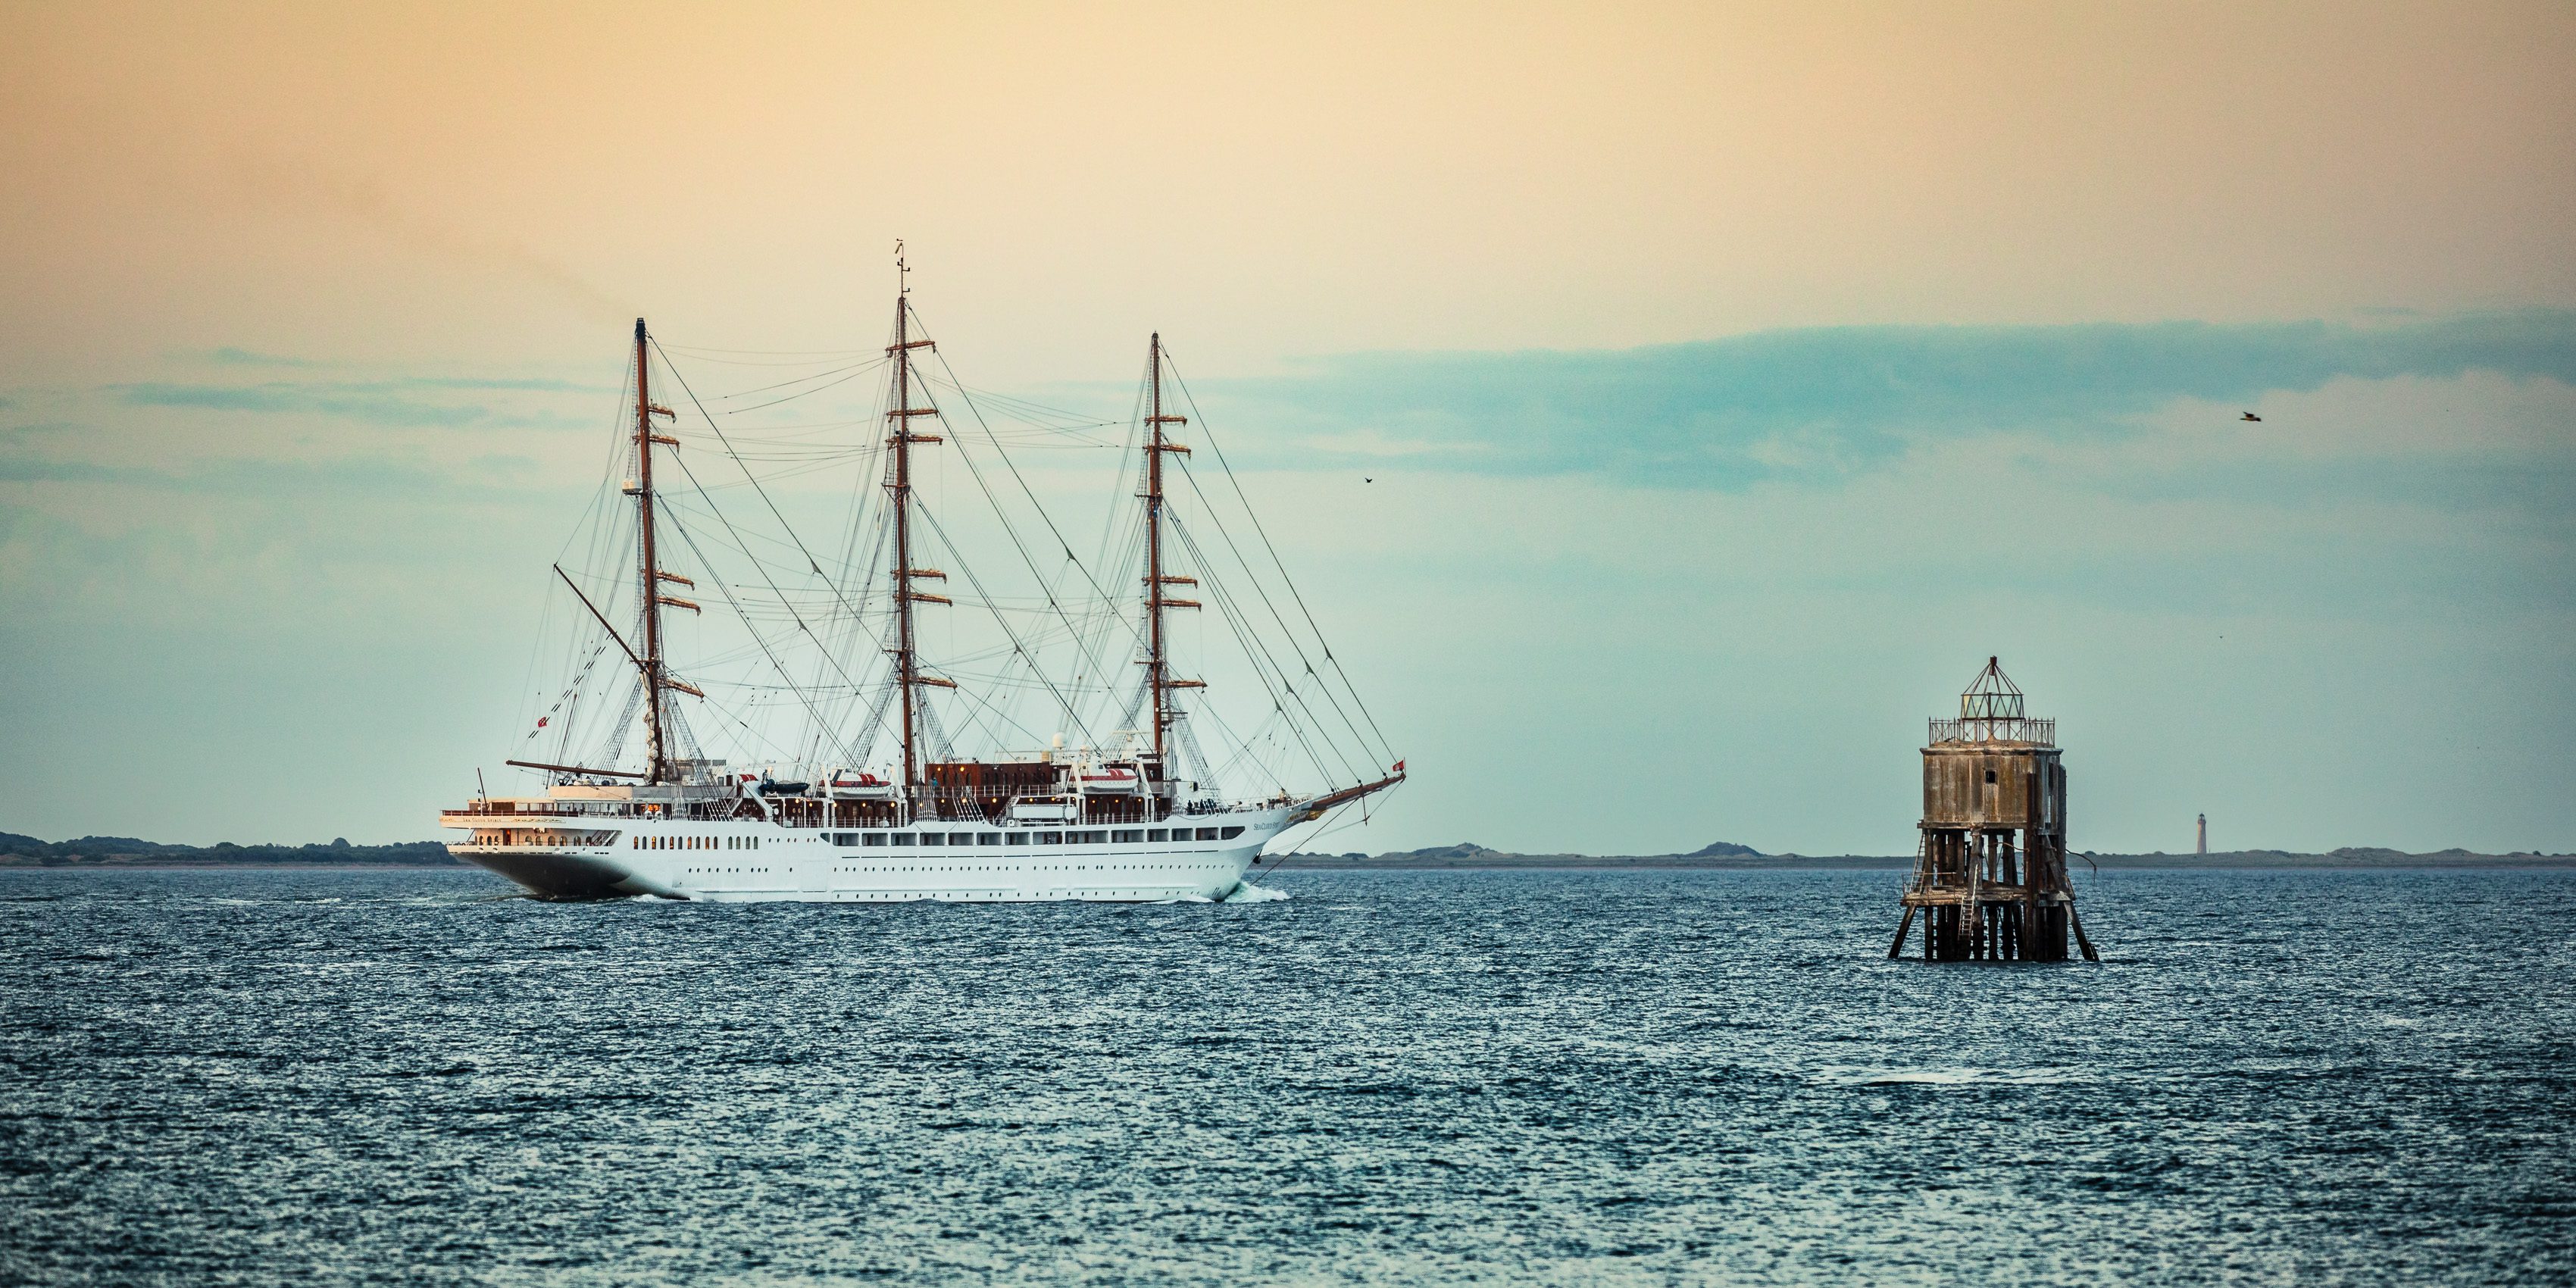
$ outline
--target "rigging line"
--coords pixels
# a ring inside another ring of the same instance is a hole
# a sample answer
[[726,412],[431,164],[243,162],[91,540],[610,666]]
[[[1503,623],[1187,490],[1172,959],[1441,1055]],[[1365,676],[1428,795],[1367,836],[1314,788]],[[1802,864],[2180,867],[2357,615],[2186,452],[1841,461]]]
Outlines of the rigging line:
[[[1033,671],[1037,671],[1035,660],[1027,651],[999,609],[992,604],[972,567],[961,556],[954,561],[980,599],[984,599],[995,620],[1011,643],[1014,652],[1030,663]],[[1072,706],[1039,670],[1038,677],[1083,735],[1086,741],[1097,741]],[[955,555],[959,552],[929,508],[916,498],[915,506],[942,545]]]
[[[752,625],[752,616],[742,608],[742,601],[734,597],[734,588],[722,577],[708,577],[724,595],[724,604],[734,607],[734,616],[742,619],[742,629],[752,637],[752,644],[760,644],[760,652],[770,659],[770,666],[778,670],[778,676],[787,683],[796,683],[796,677],[789,675],[785,665],[778,661],[778,654],[770,651],[770,641],[760,638],[760,629]],[[778,583],[771,580],[767,569],[760,569],[760,580],[770,587],[770,595],[778,595],[778,603],[788,611],[788,621],[792,621],[800,631],[818,647],[822,647],[822,636],[817,636],[793,603],[789,603],[784,590],[778,590]],[[706,558],[706,552],[698,548],[698,540],[684,523],[677,523],[677,515],[672,515],[672,526],[680,529],[680,538],[688,542],[688,551],[698,557],[698,566],[708,570],[715,566]],[[858,680],[853,680],[848,670],[843,670],[838,661],[829,656],[829,649],[824,649],[824,657],[832,660],[832,670],[840,673],[840,683],[850,686],[850,690],[858,690]],[[694,488],[698,482],[698,474],[688,468],[688,461],[684,461],[675,453],[672,459]],[[725,531],[734,532],[734,521],[724,517],[720,510],[711,510]],[[806,714],[822,719],[810,703],[806,703]],[[751,567],[761,567],[756,558]],[[842,747],[842,752],[848,752],[848,747]],[[707,494],[701,488],[701,495]]]
[[[793,540],[783,541],[757,533],[742,533],[737,530],[735,534],[740,542],[725,544],[726,548],[740,555],[747,561],[765,568],[794,568],[782,560],[775,562],[756,553],[748,547],[752,541],[779,548],[781,553],[790,549],[805,553]],[[721,513],[712,507],[702,509],[686,504],[679,493],[673,493],[669,504],[676,510],[716,517]],[[836,566],[848,570],[852,566],[848,561],[836,559]],[[812,566],[814,561],[808,556],[809,571],[822,572]],[[830,574],[826,571],[823,576],[828,587],[830,583]]]
[[[972,394],[968,392],[947,363],[943,352],[935,348],[931,351],[938,359],[942,370],[947,372],[950,383],[959,389],[960,396],[990,441],[1017,483],[1057,542],[1065,557],[1082,575],[1096,596],[1104,600],[1110,598],[1070,549],[1069,544],[1053,522],[1051,516],[1037,499],[1007,453],[1003,451],[998,440],[983,416]],[[974,471],[970,461],[970,472],[975,472],[980,485],[981,479],[980,472]],[[961,460],[970,460],[960,451],[959,456]],[[1010,527],[1006,517],[1004,523],[1007,531]],[[1136,635],[1137,643],[1142,643],[1141,635]],[[1131,626],[1131,635],[1135,633]],[[913,315],[918,316],[916,309]]]
[[[764,653],[769,655],[774,666],[778,666],[774,653],[770,652],[768,644],[753,626],[751,617],[744,611],[724,578],[720,576],[710,577],[723,594],[755,641],[760,644]],[[768,575],[755,558],[754,567],[760,568],[764,583],[787,611],[799,630],[820,647],[825,647],[823,642],[813,631]],[[707,499],[709,510],[729,534],[734,535],[736,542],[740,543],[740,535],[722,512],[714,508],[711,499],[705,497],[704,490],[684,458],[675,453],[672,458],[680,467],[683,473],[698,490],[702,499]],[[675,522],[675,526],[679,526],[693,553],[699,557],[701,567],[712,570],[713,564],[705,560],[688,528]],[[841,679],[855,690],[857,686],[845,670],[839,667],[836,660],[834,669],[840,673]],[[787,675],[784,668],[779,667],[781,678],[792,681],[793,677]],[[821,576],[819,565],[813,565],[809,554],[809,566],[813,566],[817,576]],[[825,583],[830,586],[830,580],[826,576]],[[780,519],[783,527],[785,523],[782,515]],[[777,513],[773,505],[773,514]],[[844,600],[843,607],[848,608]],[[798,546],[802,551],[801,541]],[[789,529],[791,537],[794,533]]]
[[[1253,652],[1257,647],[1263,660],[1268,660],[1272,669],[1278,671],[1289,698],[1296,700],[1312,719],[1312,709],[1295,693],[1293,683],[1288,683],[1285,673],[1234,607],[1234,597],[1210,574],[1205,583],[1210,597],[1236,632],[1238,643],[1244,645],[1248,661],[1253,659]],[[1319,772],[1329,783],[1334,777],[1315,753],[1302,728],[1291,718],[1286,723]],[[1210,571],[1208,563],[1200,553],[1194,538],[1183,525],[1173,522],[1172,527],[1204,575]],[[1268,675],[1256,660],[1253,669],[1271,692],[1275,709],[1285,716],[1285,707],[1280,701],[1280,689],[1271,687]],[[1337,752],[1337,759],[1343,759],[1347,770],[1349,762]]]
[[[555,560],[558,565],[567,558],[568,552],[575,544],[585,544],[584,533],[589,532],[604,546],[606,504],[610,483],[619,476],[619,458],[624,446],[623,435],[618,432],[633,377],[631,367],[621,361],[621,383],[610,425],[609,445],[600,483],[593,491],[583,511],[575,520]],[[531,651],[528,679],[532,681],[538,655],[546,650],[542,628]],[[540,605],[541,625],[550,609]],[[543,603],[551,604],[551,594]]]
[[1194,397],[1165,348],[1165,364],[1172,369],[1174,379],[1198,420],[1202,437],[1210,446],[1263,543],[1310,628],[1315,634],[1327,660],[1339,675],[1373,731],[1378,733],[1381,754],[1392,755],[1391,743],[1387,741],[1350,681],[1297,589],[1294,580],[1289,576],[1256,512],[1252,508],[1203,414],[1195,403]]
[[[628,395],[631,390],[632,370],[626,370],[623,378],[627,383],[621,384],[615,413],[611,416],[608,458],[598,487],[581,515],[577,517],[564,545],[558,550],[556,562],[563,562],[567,552],[604,505],[610,483],[619,476],[618,461],[626,445],[622,427],[631,402]],[[621,362],[621,369],[632,365]]]
[[[1133,575],[1140,583],[1146,542],[1145,517],[1138,508],[1117,499],[1103,509],[1102,526],[1093,563],[1123,582]],[[1094,653],[1105,647],[1113,629],[1124,628],[1143,651],[1143,623],[1127,618],[1120,602],[1101,595],[1087,616],[1082,648]],[[1131,407],[1130,429],[1121,444],[1122,456],[1140,443],[1136,430],[1140,428],[1144,395],[1141,386]],[[1121,476],[1133,485],[1127,496],[1142,496],[1147,466],[1140,454],[1136,464]],[[1105,712],[1121,685],[1103,675],[1099,691]],[[1138,692],[1150,689],[1151,676],[1138,676]]]
[[837,367],[766,386],[715,396],[718,401],[748,396],[807,382],[847,371],[863,370],[880,364],[885,360],[881,358],[861,362],[845,367]]
[[[863,616],[853,615],[845,619],[842,647],[849,651],[854,663],[858,649],[873,642],[873,637]],[[843,567],[855,566],[862,523],[867,517],[864,493],[859,499],[860,509],[854,513],[847,547],[850,556],[842,561]],[[891,534],[891,515],[878,510],[873,516],[874,541],[871,547],[872,552],[882,552]],[[856,712],[861,696],[852,692],[843,706],[837,693],[832,704],[837,718],[845,719]],[[857,612],[864,615],[872,601],[874,582],[873,578],[863,581]],[[823,733],[817,727],[812,741],[818,748]],[[874,566],[878,554],[871,553],[867,566]],[[819,688],[821,678],[818,664],[816,681]]]
[[671,345],[671,350],[690,357],[694,361],[728,366],[760,368],[812,367],[846,358],[858,358],[868,351],[858,350],[821,354],[814,357],[781,361],[758,361],[715,356],[719,351],[681,345]]
[[[836,582],[822,571],[818,562],[796,534],[765,489],[759,483],[748,467],[734,451],[731,442],[699,401],[683,377],[664,354],[666,369],[681,386],[703,418],[749,481],[766,506],[807,562],[814,575],[834,591],[835,598],[840,602],[844,610],[855,618],[858,614],[849,605]],[[810,638],[814,638],[820,647],[823,643],[809,628],[805,628],[800,617],[799,625]],[[728,531],[732,531],[732,524],[718,511],[717,516],[725,525]],[[707,500],[710,511],[715,509],[711,498],[705,498],[704,487],[699,487],[700,495]],[[689,475],[694,486],[698,483],[691,471]],[[689,472],[686,463],[681,461],[684,472]],[[653,341],[658,352],[660,347],[658,341]],[[770,587],[774,593],[778,593],[774,584]],[[681,459],[674,453],[674,460]],[[842,678],[848,679],[845,671]],[[782,594],[781,603],[785,602]]]
[[1250,769],[1262,771],[1277,784],[1278,775],[1254,758],[1250,741],[1235,734],[1231,727],[1212,708],[1192,714],[1207,716],[1215,722],[1222,740],[1232,740],[1233,752],[1227,760],[1214,766],[1208,771],[1212,780],[1221,781],[1234,771],[1237,764],[1248,765]]
[[[760,647],[781,679],[793,684],[793,678],[755,628],[751,627],[749,618],[743,618],[746,631]],[[707,566],[702,553],[698,549],[691,530],[687,525],[675,522],[672,526],[678,530],[683,540],[700,560],[701,567]],[[733,595],[732,591],[722,578],[710,578],[729,603],[740,616],[740,607]],[[800,702],[807,707],[809,714],[812,714],[812,703],[799,693]],[[840,749],[847,755],[848,749],[845,743]],[[684,474],[687,468],[683,465]],[[799,626],[803,625],[800,619]],[[846,674],[843,678],[847,681]]]
[[[1253,584],[1256,594],[1275,622],[1281,626],[1284,638],[1291,646],[1307,675],[1317,679],[1319,688],[1346,728],[1352,733],[1363,755],[1373,754],[1368,746],[1368,739],[1352,721],[1348,713],[1344,711],[1330,684],[1314,668],[1311,660],[1304,653],[1291,628],[1277,610],[1275,604],[1260,581],[1257,573],[1242,556],[1242,552],[1223,525],[1219,524],[1217,530]],[[1205,504],[1207,499],[1185,459],[1181,464],[1181,474],[1190,486],[1194,494]],[[1358,705],[1359,699],[1354,691],[1353,695],[1354,705]],[[1293,583],[1290,587],[1293,593]]]
[[[814,394],[854,379],[871,371],[878,364],[865,364],[838,379],[816,387],[760,404],[728,410],[728,415],[737,415],[778,405]],[[669,359],[666,351],[663,355],[668,369]],[[661,351],[657,342],[656,351]]]
[[[1041,740],[1041,735],[1007,714],[975,690],[961,688],[957,691],[983,708],[988,714],[991,723],[998,729],[999,724],[1007,724],[1017,730],[1033,743]],[[992,740],[998,746],[1001,740],[997,737]]]
[[[1340,702],[1331,685],[1314,668],[1311,660],[1304,652],[1292,628],[1284,621],[1255,570],[1251,567],[1227,529],[1220,524],[1218,530],[1229,549],[1252,582],[1256,593],[1276,624],[1280,625],[1285,640],[1290,644],[1306,674],[1317,679],[1325,697],[1345,726],[1354,736],[1364,756],[1375,754],[1368,746],[1368,737],[1360,731]],[[1185,459],[1181,464],[1181,474],[1204,505],[1210,500],[1195,479],[1195,475]],[[1283,566],[1281,573],[1283,580],[1293,595],[1296,591],[1293,582],[1288,579]],[[1354,689],[1351,694],[1355,706],[1362,705]],[[1202,425],[1203,436],[1213,447],[1213,436],[1206,434]],[[1328,662],[1332,661],[1328,647],[1326,653]],[[1318,641],[1322,643],[1321,633],[1317,630]],[[1349,687],[1346,675],[1343,687]],[[1251,513],[1246,500],[1246,513]],[[1209,509],[1212,514],[1214,506],[1209,503]],[[1257,515],[1253,517],[1258,530]],[[1361,714],[1367,715],[1363,705]],[[1380,736],[1381,750],[1385,750]],[[1276,562],[1275,549],[1272,556]],[[1309,617],[1310,630],[1313,625]],[[1389,757],[1392,751],[1385,751]]]
[[730,353],[769,356],[799,356],[823,358],[857,356],[871,353],[870,349],[805,351],[733,349],[688,345],[674,345],[670,347],[686,353],[701,354]]
[[[963,445],[955,455],[966,467],[999,520],[1005,532],[1040,586],[1046,589],[1049,607],[1055,611],[1073,636],[1078,650],[1082,650],[1082,661],[1090,666],[1095,675],[1102,675],[1102,669],[1096,657],[1091,654],[1083,643],[1080,633],[1065,613],[1046,576],[1038,568],[1026,545],[1020,538],[971,455],[962,450]],[[965,393],[961,382],[957,381],[952,370],[949,374],[951,384],[959,389],[961,396],[1003,461],[1057,541],[1068,562],[1080,573],[1096,595],[1104,599],[1109,598],[1088,571],[1072,553],[1062,535],[1017,470],[1016,466],[994,437],[970,394]],[[944,357],[935,347],[932,351],[939,359],[943,369],[948,368]],[[1130,623],[1131,637],[1141,645],[1142,639]],[[1082,723],[1077,716],[1077,725]]]
[[[726,717],[753,741],[765,745],[773,754],[768,758],[774,761],[792,761],[790,756],[777,754],[780,750],[774,740],[761,733],[737,715],[730,712],[720,711],[717,713]],[[737,742],[737,746],[747,746],[741,742]],[[753,706],[761,705],[754,701]],[[748,748],[755,751],[760,748]]]
[[[1309,698],[1299,692],[1297,684],[1288,674],[1251,626],[1248,615],[1230,586],[1215,576],[1188,529],[1175,521],[1172,528],[1199,565],[1209,597],[1216,602],[1250,658],[1254,647],[1280,677],[1282,690],[1309,722],[1316,726],[1316,735],[1341,763],[1352,781],[1365,781],[1366,777],[1353,766],[1348,755],[1327,733]],[[1333,781],[1333,774],[1322,763],[1302,724],[1290,717],[1287,726],[1327,781]]]
[[[1085,605],[1080,625],[1072,640],[1077,651],[1076,669],[1089,665],[1098,684],[1089,691],[1100,696],[1103,712],[1125,682],[1109,674],[1095,659],[1106,654],[1112,630],[1124,627],[1135,639],[1136,624],[1125,617],[1125,604],[1100,598]],[[1129,530],[1135,535],[1125,551],[1113,558],[1105,541],[1097,557],[1100,566],[1122,580],[1142,572],[1142,516],[1132,516],[1135,520]],[[1141,686],[1149,683],[1150,677],[1139,675],[1135,681]],[[1120,505],[1115,509],[1130,512],[1130,507]],[[1133,727],[1131,722],[1119,727]]]
[[[1337,806],[1322,821],[1324,826],[1301,842],[1304,846],[1312,846],[1331,836],[1354,827],[1364,826],[1373,820],[1373,816],[1363,805],[1365,798]],[[1347,816],[1354,811],[1358,812],[1356,818]],[[1272,870],[1277,871],[1280,866],[1274,862]],[[1336,815],[1343,816],[1339,822],[1334,821]]]
[[942,379],[925,372],[925,381],[935,387],[951,390],[960,394],[978,394],[1002,416],[1040,433],[1069,434],[1094,429],[1126,425],[1128,421],[1094,419],[1084,414],[1046,406],[989,390],[972,390],[955,381]]
[[[1063,425],[1083,427],[1103,427],[1128,423],[1124,421],[1093,420],[1089,414],[1056,407],[993,390],[973,390],[1013,419],[1044,427]],[[953,380],[944,383],[962,393],[969,392],[969,388]]]

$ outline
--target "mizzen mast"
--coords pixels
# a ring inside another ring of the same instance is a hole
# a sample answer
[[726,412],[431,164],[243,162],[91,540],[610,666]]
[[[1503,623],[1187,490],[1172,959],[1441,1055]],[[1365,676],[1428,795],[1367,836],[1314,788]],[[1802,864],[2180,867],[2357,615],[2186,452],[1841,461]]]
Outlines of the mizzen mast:
[[1144,492],[1147,559],[1145,580],[1149,654],[1145,661],[1151,693],[1153,752],[1159,772],[1169,776],[1169,738],[1175,718],[1172,690],[1205,686],[1202,681],[1174,679],[1171,674],[1164,611],[1172,608],[1199,609],[1199,601],[1166,597],[1166,586],[1196,584],[1195,578],[1165,574],[1161,531],[1164,511],[1163,465],[1165,453],[1189,454],[1189,447],[1167,440],[1165,426],[1186,424],[1186,417],[1164,413],[1162,381],[1163,358],[1158,332],[1152,335],[1149,355],[1150,411],[1146,419],[1146,475]]
[[[936,408],[911,407],[910,351],[934,345],[931,340],[909,338],[908,282],[898,290],[894,343],[886,350],[893,363],[893,399],[889,410],[891,459],[888,489],[894,520],[895,544],[893,577],[896,613],[895,680],[900,690],[903,763],[902,792],[907,803],[912,802],[922,782],[919,742],[921,686],[954,688],[953,682],[920,675],[916,646],[915,603],[951,604],[950,598],[914,590],[914,581],[946,578],[938,569],[914,568],[909,514],[912,494],[910,448],[916,443],[940,443],[939,436],[913,433],[910,427],[912,417],[938,414]],[[908,276],[898,242],[897,261],[899,276]]]

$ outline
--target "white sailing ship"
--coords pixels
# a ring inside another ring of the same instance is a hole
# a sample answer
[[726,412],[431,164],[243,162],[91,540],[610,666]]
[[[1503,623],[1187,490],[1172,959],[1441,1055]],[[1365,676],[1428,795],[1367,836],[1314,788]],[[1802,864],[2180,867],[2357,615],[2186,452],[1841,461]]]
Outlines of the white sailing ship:
[[[776,530],[747,531],[717,508],[710,483],[680,461],[679,414],[653,400],[655,357],[672,373],[672,356],[637,320],[630,411],[611,479],[625,503],[597,508],[593,554],[626,569],[577,577],[560,566],[572,675],[523,742],[551,733],[555,755],[506,762],[540,778],[539,794],[483,795],[441,815],[442,826],[468,833],[449,850],[545,897],[874,902],[1223,899],[1244,892],[1246,871],[1278,836],[1403,782],[1403,764],[1393,759],[1310,616],[1270,601],[1262,573],[1284,566],[1245,559],[1241,543],[1201,544],[1174,513],[1166,472],[1190,469],[1185,417],[1165,410],[1167,354],[1156,334],[1131,431],[1141,454],[1129,547],[1115,557],[1142,589],[1119,603],[1072,553],[1023,480],[1021,492],[1066,562],[1048,576],[983,473],[966,463],[1038,589],[1013,598],[963,568],[956,580],[923,559],[925,525],[947,560],[963,558],[919,493],[924,456],[950,439],[946,403],[964,406],[999,461],[1004,448],[974,400],[924,336],[907,291],[899,291],[891,345],[846,370],[887,369],[882,432],[837,449],[787,454],[794,470],[846,458],[870,479],[849,519],[853,557],[828,569],[788,523],[750,452],[682,381],[702,436],[738,469]],[[1222,765],[1203,754],[1183,697],[1207,686],[1176,674],[1170,614],[1201,609],[1215,601],[1269,707]],[[920,648],[925,615],[988,609],[994,644],[946,674]],[[736,634],[691,674],[667,658],[671,612],[715,618],[681,590],[732,608]],[[1042,745],[960,758],[938,712],[951,703],[988,739],[1033,732],[1031,704],[1058,726]],[[850,378],[830,370],[786,382],[785,402]],[[724,729],[737,750],[721,758],[700,743],[696,728]],[[697,566],[676,570],[670,528]],[[1291,767],[1329,781],[1292,788]],[[598,750],[576,758],[576,727]],[[1229,797],[1227,782],[1261,788]]]

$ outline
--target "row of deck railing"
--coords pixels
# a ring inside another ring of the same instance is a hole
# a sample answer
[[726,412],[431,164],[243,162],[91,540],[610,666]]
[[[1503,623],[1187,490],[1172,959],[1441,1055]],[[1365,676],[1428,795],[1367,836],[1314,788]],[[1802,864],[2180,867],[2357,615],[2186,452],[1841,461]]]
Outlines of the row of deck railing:
[[[665,803],[612,800],[477,800],[442,812],[451,817],[663,818],[694,821],[722,821],[740,818],[741,796]],[[893,801],[831,801],[807,797],[780,797],[769,801],[780,825],[801,828],[848,826],[877,813],[893,813]],[[1005,823],[1017,797],[938,791],[918,793],[912,818],[921,821]],[[1134,804],[1135,808],[1105,810],[1075,809],[1070,820],[1021,820],[1021,825],[1111,823],[1149,821],[1151,797],[1111,796],[1079,799]],[[1236,807],[1196,801],[1155,817],[1199,817],[1229,812]]]
[[1934,743],[2015,742],[2054,746],[2054,718],[1933,718],[1929,720],[1929,742]]

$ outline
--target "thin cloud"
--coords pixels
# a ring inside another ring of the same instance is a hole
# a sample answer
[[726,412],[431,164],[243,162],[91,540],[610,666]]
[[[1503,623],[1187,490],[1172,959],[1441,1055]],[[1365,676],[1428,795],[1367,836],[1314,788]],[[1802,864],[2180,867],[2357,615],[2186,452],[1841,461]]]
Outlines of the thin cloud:
[[439,401],[433,395],[449,392],[555,393],[596,393],[600,387],[557,379],[403,377],[368,381],[267,382],[251,385],[175,382],[145,382],[107,387],[129,405],[283,414],[318,414],[384,426],[425,427],[495,424],[529,425],[557,423],[558,418],[499,412],[482,404]]
[[434,403],[387,393],[336,390],[293,384],[267,384],[247,387],[198,384],[143,383],[116,387],[123,400],[131,405],[277,414],[321,414],[383,426],[411,428],[473,425],[493,419],[489,410],[479,405]]
[[[2064,440],[2101,440],[2149,432],[2140,418],[2182,399],[2251,404],[2269,391],[2312,392],[2332,380],[2459,376],[2476,370],[2576,384],[2576,311],[2551,310],[2360,326],[2326,323],[1831,328],[1769,332],[1715,341],[1618,351],[1351,355],[1323,360],[1302,376],[1205,382],[1199,392],[1234,425],[1260,425],[1330,460],[1498,474],[1598,474],[1645,485],[1732,488],[1777,478],[1825,483],[1888,465],[1926,442],[2001,431]],[[1330,450],[1333,442],[1373,442],[1372,436],[1413,444],[1477,449],[1389,456]],[[1267,464],[1315,464],[1245,445],[1242,454]]]
[[262,353],[227,346],[211,350],[203,355],[205,360],[219,365],[271,367],[308,368],[324,365],[314,360]]

